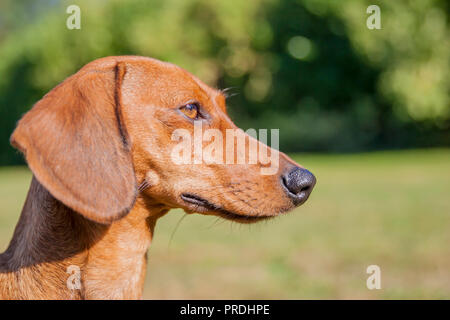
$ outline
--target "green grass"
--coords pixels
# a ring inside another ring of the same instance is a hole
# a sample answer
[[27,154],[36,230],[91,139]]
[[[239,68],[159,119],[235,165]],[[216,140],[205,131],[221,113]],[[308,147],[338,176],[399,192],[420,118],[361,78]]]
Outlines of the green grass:
[[[347,155],[295,155],[294,159],[315,173],[318,179],[315,190],[306,204],[288,215],[256,225],[241,225],[225,221],[214,224],[215,218],[189,214],[182,222],[170,243],[170,237],[182,214],[177,210],[170,212],[158,222],[154,239],[149,254],[149,267],[144,298],[225,298],[311,299],[374,298],[450,298],[450,149],[439,149]],[[26,168],[2,168],[0,172],[0,251],[6,248],[24,201],[30,180],[30,175]],[[381,266],[382,290],[371,290],[366,289],[366,267],[373,264]]]

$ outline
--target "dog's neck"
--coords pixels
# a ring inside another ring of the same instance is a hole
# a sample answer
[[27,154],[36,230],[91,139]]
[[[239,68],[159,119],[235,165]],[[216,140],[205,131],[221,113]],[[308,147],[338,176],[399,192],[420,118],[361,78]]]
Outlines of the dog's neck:
[[150,244],[156,220],[166,211],[150,205],[142,198],[138,198],[131,212],[124,218],[109,225],[103,225],[87,220],[58,201],[33,177],[29,192],[22,213],[7,251],[0,256],[0,298],[53,299],[137,299],[141,297],[146,267],[146,253]]

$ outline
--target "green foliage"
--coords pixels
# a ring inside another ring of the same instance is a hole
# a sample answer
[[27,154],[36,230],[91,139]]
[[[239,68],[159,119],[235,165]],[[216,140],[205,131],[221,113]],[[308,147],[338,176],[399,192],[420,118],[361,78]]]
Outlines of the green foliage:
[[370,64],[382,69],[378,82],[378,87],[381,93],[394,105],[395,111],[409,116],[414,120],[422,120],[431,119],[439,121],[450,118],[450,98],[448,90],[450,86],[450,43],[447,11],[449,5],[443,1],[430,0],[392,1],[377,1],[382,9],[383,21],[382,30],[374,32],[365,28],[360,28],[361,22],[360,12],[367,7],[367,2],[353,0],[350,5],[344,6],[341,11],[337,11],[349,30],[349,37],[357,50]]
[[[76,1],[42,1],[38,7],[32,1],[20,2],[7,0],[3,4],[0,40],[0,164],[17,163],[21,158],[8,144],[8,138],[21,115],[54,86],[89,61],[103,56],[129,54],[149,56],[175,63],[197,75],[211,86],[231,87],[238,95],[229,99],[230,112],[237,124],[246,127],[280,128],[281,147],[285,150],[347,151],[379,148],[440,145],[449,143],[449,64],[450,48],[447,3],[443,1],[377,1],[381,8],[381,30],[367,30],[366,25],[368,1],[278,0],[231,1],[184,0]],[[81,30],[67,30],[66,25],[66,6],[77,3],[81,9]],[[7,18],[5,12],[16,12],[15,19]]]

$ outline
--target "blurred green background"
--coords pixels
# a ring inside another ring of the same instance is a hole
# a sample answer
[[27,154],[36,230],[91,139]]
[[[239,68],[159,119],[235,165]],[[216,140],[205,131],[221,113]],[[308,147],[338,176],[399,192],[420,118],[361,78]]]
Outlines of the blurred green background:
[[[230,88],[229,111],[234,121],[243,128],[280,128],[280,149],[289,153],[318,176],[318,184],[309,202],[289,215],[261,225],[245,226],[221,222],[213,226],[209,217],[191,216],[184,219],[169,246],[169,238],[182,213],[174,210],[160,221],[151,251],[145,298],[450,298],[450,185],[450,49],[449,2],[435,0],[385,1],[267,0],[238,1],[224,0],[151,0],[110,1],[0,0],[0,167],[0,229],[0,251],[6,247],[21,209],[30,179],[22,156],[9,145],[9,137],[18,119],[50,89],[90,61],[103,56],[129,54],[149,56],[180,65],[212,86]],[[371,264],[380,265],[382,272],[382,290],[369,291],[365,285],[365,268]],[[68,30],[66,7],[75,3],[81,8],[81,30]],[[366,7],[376,3],[381,9],[381,30],[368,30]]]
[[[450,30],[448,18],[449,2],[444,0],[376,1],[381,9],[381,30],[368,30],[366,8],[374,1],[274,0],[232,1],[228,0],[164,0],[96,1],[0,0],[0,165],[21,163],[23,158],[9,146],[8,139],[19,117],[55,85],[90,61],[103,56],[130,54],[149,56],[177,64],[198,76],[208,84],[222,88],[231,87],[232,98],[228,101],[231,115],[237,124],[244,128],[280,128],[280,148],[285,151],[304,151],[341,152],[450,145]],[[66,29],[66,7],[75,3],[81,8],[81,30]]]

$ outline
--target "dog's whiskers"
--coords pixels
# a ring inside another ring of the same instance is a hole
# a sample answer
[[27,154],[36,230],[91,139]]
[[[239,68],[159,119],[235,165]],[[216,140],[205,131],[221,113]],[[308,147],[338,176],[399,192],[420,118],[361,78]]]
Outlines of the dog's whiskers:
[[225,221],[223,220],[219,217],[217,217],[213,222],[207,229],[209,229],[215,226],[219,221],[221,222]]
[[239,93],[229,93],[230,90],[235,89],[237,88],[235,87],[227,87],[229,88],[221,89],[220,91],[225,97],[226,98],[230,98],[238,94]]
[[179,220],[176,225],[170,237],[168,245],[168,249],[169,249],[172,242],[174,236],[177,230],[181,223],[187,215],[186,212]]
[[143,191],[152,185],[151,184],[149,181],[145,180],[139,185],[138,190],[138,192],[142,192]]

